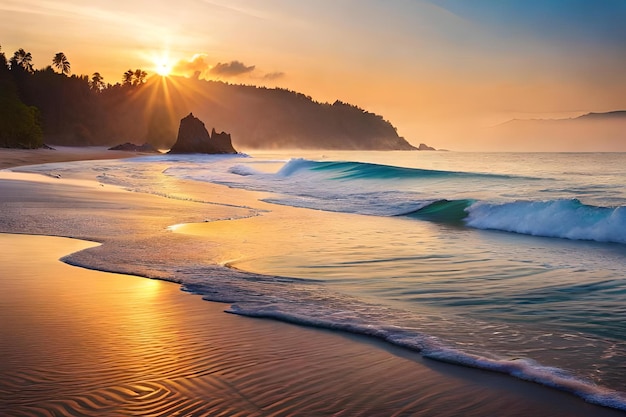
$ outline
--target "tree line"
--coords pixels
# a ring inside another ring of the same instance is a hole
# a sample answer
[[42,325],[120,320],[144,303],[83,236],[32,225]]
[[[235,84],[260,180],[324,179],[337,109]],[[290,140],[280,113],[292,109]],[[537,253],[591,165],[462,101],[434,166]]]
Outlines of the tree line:
[[145,84],[148,76],[147,72],[140,69],[130,69],[122,75],[121,81],[114,84],[107,83],[98,71],[90,76],[72,74],[70,61],[63,51],[53,55],[49,65],[41,69],[34,69],[32,53],[20,48],[9,57],[0,49],[0,147],[37,148],[42,146],[45,141],[53,144],[86,146],[104,144],[111,133],[107,127],[114,116],[108,109],[116,104],[127,100],[134,90]]
[[396,128],[381,116],[339,100],[332,103],[321,103],[304,94],[285,89],[236,84],[199,79],[198,75],[191,77],[148,77],[147,71],[130,69],[122,74],[121,82],[107,83],[98,71],[89,76],[72,74],[69,58],[62,51],[53,55],[49,66],[34,70],[32,54],[20,48],[9,59],[0,51],[0,147],[38,148],[43,144],[73,146],[107,146],[130,142],[137,144],[148,143],[159,149],[168,149],[174,144],[180,119],[191,112],[207,124],[208,129],[230,132],[236,149],[283,148],[334,149],[389,149],[408,150],[415,149],[403,138],[398,136]]

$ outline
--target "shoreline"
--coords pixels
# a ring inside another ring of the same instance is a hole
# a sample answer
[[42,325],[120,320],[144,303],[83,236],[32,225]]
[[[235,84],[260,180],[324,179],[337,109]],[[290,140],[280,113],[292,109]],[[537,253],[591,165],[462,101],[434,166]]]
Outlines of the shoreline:
[[[112,263],[123,272],[132,273],[142,269],[147,277],[162,278],[164,264],[159,264],[158,255],[162,250],[181,251],[191,243],[199,246],[210,259],[219,259],[219,246],[205,238],[195,236],[181,236],[163,230],[168,225],[180,223],[182,212],[190,222],[209,217],[213,220],[251,216],[254,211],[240,206],[206,206],[187,201],[173,201],[156,196],[71,184],[64,179],[42,183],[17,180],[0,180],[0,206],[4,206],[0,232],[10,231],[28,234],[64,235],[101,242],[105,245],[117,244],[121,249],[110,256],[100,245],[70,256],[105,271]],[[341,362],[346,364],[343,373],[339,373],[330,362],[320,364],[314,359],[323,353],[315,352],[310,360],[299,357],[295,361],[317,369],[318,373],[313,382],[308,380],[331,399],[335,392],[323,384],[333,385],[323,374],[330,371],[344,389],[350,391],[351,410],[363,410],[362,415],[370,415],[365,410],[368,406],[373,407],[373,400],[364,397],[379,395],[367,390],[356,390],[355,381],[347,382],[348,374],[373,367],[376,371],[368,374],[372,385],[388,389],[404,383],[406,388],[399,391],[404,398],[397,398],[398,404],[410,402],[422,415],[445,415],[445,403],[451,401],[461,407],[460,401],[473,405],[471,409],[458,408],[458,412],[467,415],[489,415],[484,413],[503,415],[522,415],[547,413],[551,415],[622,415],[616,411],[588,404],[573,396],[506,376],[424,360],[418,354],[364,337],[316,329],[309,329],[269,320],[241,319],[254,328],[269,322],[276,324],[274,337],[286,337],[286,331],[296,342],[289,350],[300,350],[303,345],[320,343],[326,333],[339,337],[339,341],[330,342],[329,349],[341,353],[347,344],[351,350],[355,341],[363,350],[359,357],[349,361],[344,355]],[[402,375],[407,363],[395,361],[408,358],[422,367],[448,369],[442,374],[423,374],[424,369],[413,369],[414,375]],[[223,313],[224,305],[204,302],[179,291],[180,295],[215,307],[213,313],[207,312],[206,321],[225,321],[224,316],[234,316]],[[436,389],[428,395],[447,398],[432,409],[430,414],[422,396],[430,388]],[[385,366],[380,368],[368,363],[380,354],[382,349],[396,359],[385,359]],[[175,253],[175,263],[198,262],[194,254]],[[250,329],[253,334],[247,338],[229,342],[236,346],[246,346],[261,337]],[[274,370],[264,369],[258,377],[263,381],[271,381]],[[138,263],[148,250],[157,250],[149,261]],[[228,328],[221,330],[235,338],[241,329]],[[241,193],[229,192],[227,198],[235,202]],[[283,375],[283,384],[290,384],[289,375]],[[154,247],[154,239],[159,239],[164,246]],[[395,380],[391,381],[385,375],[393,371]],[[296,401],[277,396],[274,401]],[[267,355],[275,355],[278,347],[274,346]],[[118,230],[123,230],[128,236],[120,238]],[[509,404],[515,404],[516,410],[509,410]],[[329,398],[315,397],[322,403]],[[237,326],[241,327],[244,322],[236,320]],[[19,220],[24,216],[28,217],[28,222]],[[46,212],[46,218],[36,218]],[[67,207],[68,201],[72,201],[72,208]],[[72,226],[66,223],[72,218]],[[322,404],[309,405],[318,408]]]
[[122,159],[150,155],[154,154],[137,153],[133,152],[108,150],[108,147],[70,147],[61,146],[51,149],[28,149],[0,148],[0,170],[14,168],[21,166],[49,163],[109,159]]
[[622,413],[590,405],[567,394],[502,375],[430,361],[416,353],[360,336],[223,313],[224,304],[208,302],[180,291],[177,284],[72,267],[56,260],[66,252],[95,246],[90,242],[46,236],[2,234],[0,240],[12,249],[0,257],[1,314],[5,317],[0,328],[3,341],[1,368],[5,377],[0,384],[0,391],[7,393],[0,402],[0,410],[7,415],[62,409],[67,416],[88,413],[184,413],[188,415],[240,414],[253,415],[345,415],[502,416],[548,415],[555,416],[616,416]]

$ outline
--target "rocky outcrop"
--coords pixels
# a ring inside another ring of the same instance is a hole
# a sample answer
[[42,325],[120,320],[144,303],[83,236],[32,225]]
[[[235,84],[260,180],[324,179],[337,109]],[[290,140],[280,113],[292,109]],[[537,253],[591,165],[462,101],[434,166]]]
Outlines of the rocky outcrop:
[[436,149],[421,142],[417,149],[421,151],[435,151]]
[[109,150],[120,151],[138,152],[149,153],[158,153],[158,150],[148,143],[144,143],[143,145],[138,145],[128,142],[109,148]]
[[236,154],[237,152],[232,145],[230,134],[223,132],[217,134],[213,127],[210,136],[203,122],[191,113],[181,120],[176,142],[168,153],[194,153],[217,154]]

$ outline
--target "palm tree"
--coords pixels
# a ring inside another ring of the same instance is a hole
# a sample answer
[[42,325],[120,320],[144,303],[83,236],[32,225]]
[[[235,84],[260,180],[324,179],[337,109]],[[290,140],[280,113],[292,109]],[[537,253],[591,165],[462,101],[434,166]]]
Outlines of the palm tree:
[[3,71],[8,69],[8,63],[5,55],[3,51],[2,53],[2,49],[0,45],[0,71]]
[[67,59],[66,55],[62,52],[58,52],[60,53],[55,54],[52,61],[54,66],[61,71],[61,73],[65,75],[69,75],[71,71],[71,68],[70,63]]
[[147,72],[137,68],[134,72],[131,68],[123,74],[123,85],[134,86],[140,86],[146,82]]
[[91,89],[92,89],[98,92],[102,91],[105,87],[105,84],[102,77],[99,72],[95,72],[93,75],[91,80],[89,84],[90,84]]
[[147,72],[140,69],[136,69],[134,73],[134,85],[140,85],[144,83],[145,83],[145,79],[148,75]]
[[24,49],[20,48],[19,50],[15,52],[13,57],[11,61],[12,66],[16,65],[21,67],[28,72],[33,72],[32,57],[31,53],[24,50]]
[[123,85],[131,85],[133,84],[134,76],[135,75],[133,71],[130,69],[124,73],[123,76]]

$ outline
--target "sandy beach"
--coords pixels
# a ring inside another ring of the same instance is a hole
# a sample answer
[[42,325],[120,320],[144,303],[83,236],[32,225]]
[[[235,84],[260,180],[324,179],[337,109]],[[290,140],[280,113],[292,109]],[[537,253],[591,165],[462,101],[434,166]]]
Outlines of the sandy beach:
[[133,152],[108,150],[106,147],[83,147],[79,148],[71,147],[56,147],[53,149],[31,149],[27,150],[21,149],[0,149],[0,169],[4,169],[24,165],[31,165],[47,163],[86,160],[117,159],[133,157],[141,155]]
[[[234,235],[246,235],[247,221],[238,230],[238,219],[256,216],[271,207],[255,201],[252,194],[208,184],[214,198],[209,202],[134,193],[87,178],[74,179],[0,172],[0,371],[0,415],[46,415],[329,416],[615,416],[623,413],[585,403],[572,395],[497,374],[426,360],[416,353],[368,338],[266,320],[247,318],[225,313],[229,305],[204,301],[197,295],[182,292],[176,283],[119,274],[132,272],[146,277],[173,280],[172,271],[185,274],[185,266],[218,264],[231,255],[233,242],[219,243],[228,233],[172,233],[170,225],[228,220]],[[0,149],[0,169],[50,162],[128,157],[134,154],[93,149],[72,149],[24,151]],[[193,183],[179,183],[176,193],[183,194],[194,187]],[[93,271],[59,261],[71,254],[67,262],[93,265]]]

